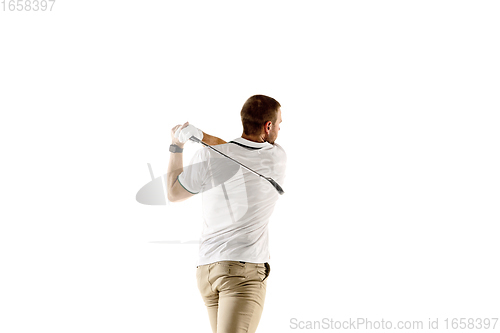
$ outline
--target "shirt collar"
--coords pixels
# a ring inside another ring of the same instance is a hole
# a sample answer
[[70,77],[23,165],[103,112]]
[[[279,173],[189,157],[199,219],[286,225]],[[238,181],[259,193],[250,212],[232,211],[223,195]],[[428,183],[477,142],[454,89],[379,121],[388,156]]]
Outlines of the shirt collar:
[[264,149],[273,147],[273,145],[267,142],[263,142],[261,143],[248,140],[241,137],[239,137],[233,140],[231,141],[233,141],[243,145],[246,146],[254,148],[262,148]]

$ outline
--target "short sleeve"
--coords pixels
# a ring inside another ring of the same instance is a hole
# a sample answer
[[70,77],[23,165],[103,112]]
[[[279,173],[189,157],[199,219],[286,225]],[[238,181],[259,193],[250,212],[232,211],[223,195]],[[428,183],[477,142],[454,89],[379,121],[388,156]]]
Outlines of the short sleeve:
[[209,167],[208,162],[209,155],[206,148],[201,148],[194,154],[189,165],[184,167],[183,171],[177,178],[181,186],[189,192],[193,194],[198,194],[202,189],[206,182]]

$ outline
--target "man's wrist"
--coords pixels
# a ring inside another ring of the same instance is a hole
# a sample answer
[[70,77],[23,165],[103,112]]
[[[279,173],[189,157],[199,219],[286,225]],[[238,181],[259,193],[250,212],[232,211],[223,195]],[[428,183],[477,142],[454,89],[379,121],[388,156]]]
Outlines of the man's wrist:
[[169,148],[169,151],[172,153],[182,153],[184,145],[182,144],[172,143]]

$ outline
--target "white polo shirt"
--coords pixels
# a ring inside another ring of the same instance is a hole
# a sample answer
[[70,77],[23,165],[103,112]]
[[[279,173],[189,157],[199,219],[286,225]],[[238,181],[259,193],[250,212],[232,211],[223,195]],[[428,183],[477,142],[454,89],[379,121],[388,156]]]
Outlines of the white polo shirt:
[[[270,258],[268,232],[268,224],[276,202],[280,196],[271,183],[247,170],[236,163],[204,146],[194,154],[190,165],[185,167],[183,172],[178,177],[179,183],[188,191],[195,194],[202,193],[203,215],[203,224],[198,261],[198,266],[224,260],[242,261],[256,263],[268,262]],[[266,177],[270,177],[283,187],[286,163],[286,154],[283,148],[278,144],[262,143],[253,142],[240,137],[235,139],[231,142],[213,147],[262,175]]]

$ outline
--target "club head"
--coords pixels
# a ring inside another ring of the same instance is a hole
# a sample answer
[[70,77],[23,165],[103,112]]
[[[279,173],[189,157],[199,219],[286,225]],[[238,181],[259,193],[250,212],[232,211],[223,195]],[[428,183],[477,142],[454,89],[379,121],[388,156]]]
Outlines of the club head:
[[269,177],[265,179],[267,180],[273,185],[280,195],[283,195],[285,192],[284,191],[278,183],[271,178],[270,179]]

